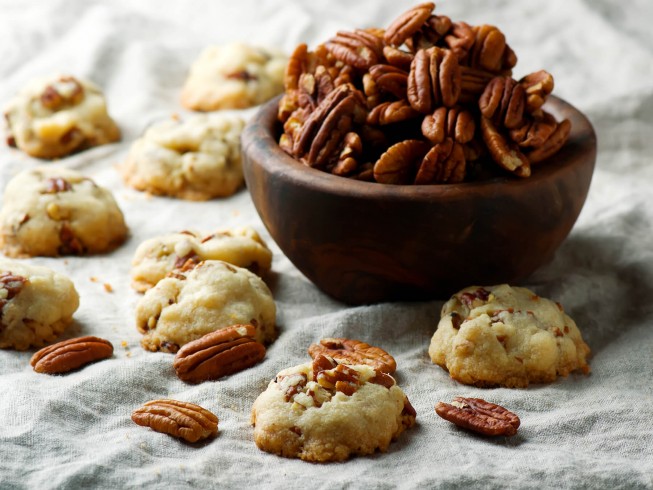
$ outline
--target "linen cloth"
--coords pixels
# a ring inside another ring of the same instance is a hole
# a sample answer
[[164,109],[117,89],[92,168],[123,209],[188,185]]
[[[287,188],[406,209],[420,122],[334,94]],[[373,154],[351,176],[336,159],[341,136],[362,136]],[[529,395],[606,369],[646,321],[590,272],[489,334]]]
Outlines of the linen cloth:
[[[301,41],[313,46],[341,30],[385,25],[415,3],[410,1],[283,0],[193,1],[1,0],[0,5],[0,104],[4,105],[29,79],[52,73],[69,73],[93,80],[105,90],[110,111],[124,132],[122,142],[86,151],[55,163],[81,170],[114,193],[132,233],[128,241],[111,254],[80,258],[32,258],[27,262],[44,265],[71,276],[81,296],[81,306],[64,338],[96,334],[115,344],[114,357],[64,376],[52,377],[34,373],[28,363],[32,352],[0,351],[0,489],[41,488],[436,488],[653,488],[653,165],[653,4],[647,0],[616,1],[552,0],[545,2],[442,0],[436,12],[473,24],[498,25],[519,57],[515,77],[543,68],[555,75],[555,94],[572,103],[591,118],[599,138],[597,165],[587,202],[576,225],[553,259],[524,283],[539,294],[561,302],[576,321],[593,353],[591,376],[576,375],[526,389],[478,389],[457,383],[428,359],[427,346],[438,322],[442,300],[349,307],[330,299],[309,282],[276,247],[258,217],[246,189],[229,198],[200,203],[144,195],[124,186],[116,171],[130,145],[149,124],[173,113],[186,114],[179,104],[179,93],[191,63],[205,46],[237,40],[280,47],[289,53]],[[134,309],[139,297],[129,286],[130,259],[139,243],[152,236],[188,228],[206,230],[250,224],[261,233],[274,252],[273,271],[268,281],[276,300],[280,333],[260,365],[219,381],[192,386],[175,378],[170,354],[144,352],[134,324]],[[398,359],[397,379],[418,412],[417,427],[404,433],[386,452],[335,464],[312,464],[267,454],[255,447],[250,419],[251,404],[278,370],[307,361],[307,345],[328,335],[361,339],[384,348]],[[168,397],[200,404],[220,417],[218,438],[195,446],[133,424],[130,412],[148,400]],[[480,397],[504,405],[521,416],[522,425],[516,437],[487,439],[460,430],[436,416],[433,405],[457,395]],[[42,163],[4,145],[0,149],[0,190],[16,172]]]

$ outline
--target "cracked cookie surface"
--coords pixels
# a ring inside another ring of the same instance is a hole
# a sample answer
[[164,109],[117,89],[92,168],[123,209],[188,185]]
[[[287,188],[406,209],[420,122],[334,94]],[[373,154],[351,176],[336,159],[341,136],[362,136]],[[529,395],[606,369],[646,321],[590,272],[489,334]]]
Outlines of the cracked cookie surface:
[[479,386],[525,387],[532,383],[548,383],[577,370],[587,374],[590,370],[587,360],[591,350],[584,341],[576,324],[564,311],[560,304],[539,296],[527,289],[504,284],[490,287],[469,287],[455,294],[442,308],[440,322],[430,344],[429,353],[432,361],[449,371],[451,377],[461,383]]
[[38,347],[55,340],[72,321],[72,317],[79,305],[79,297],[72,281],[65,276],[45,267],[30,265],[20,261],[0,259],[0,348],[13,348],[19,350],[25,350],[33,346]]
[[139,245],[133,257],[131,275],[133,288],[140,292],[146,291],[172,271],[183,267],[189,260],[196,263],[206,260],[222,260],[236,266],[245,268],[261,276],[271,269],[272,253],[256,231],[250,227],[241,228],[219,230],[212,233],[200,233],[196,231],[182,231],[148,239]]
[[3,205],[0,211],[0,243],[5,255],[13,257],[75,255],[102,253],[112,250],[124,241],[128,231],[123,216],[110,191],[97,185],[91,180],[78,172],[64,167],[42,166],[19,173],[8,183],[3,195]]
[[206,334],[236,324],[252,324],[256,329],[255,341],[268,344],[276,335],[275,322],[276,308],[273,298],[268,288],[260,278],[251,272],[222,261],[206,260],[185,271],[175,271],[147,291],[136,306],[136,324],[139,331],[144,334],[141,344],[146,350],[155,351],[177,352],[181,346]]
[[148,128],[140,138],[133,143],[124,163],[118,168],[127,186],[156,195],[162,195],[191,200],[205,200],[232,195],[243,185],[244,180],[241,162],[240,135],[244,126],[244,121],[238,117],[221,114],[195,115],[183,120],[175,117],[157,123]]

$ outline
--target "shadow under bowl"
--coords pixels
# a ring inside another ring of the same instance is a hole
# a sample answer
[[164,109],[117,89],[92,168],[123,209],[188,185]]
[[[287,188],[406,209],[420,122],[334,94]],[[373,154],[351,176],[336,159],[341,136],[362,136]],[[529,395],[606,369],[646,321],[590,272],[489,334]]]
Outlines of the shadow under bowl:
[[277,120],[278,98],[266,103],[245,128],[242,137],[244,174],[255,206],[265,226],[282,251],[300,271],[325,293],[347,304],[365,304],[385,301],[445,299],[465,286],[520,282],[550,260],[575,223],[587,196],[596,159],[596,136],[588,118],[562,99],[550,97],[545,108],[559,120],[568,118],[572,125],[569,141],[556,155],[534,167],[531,178],[521,179],[509,175],[485,181],[456,184],[396,186],[343,178],[305,166],[281,150],[277,143],[281,128]]

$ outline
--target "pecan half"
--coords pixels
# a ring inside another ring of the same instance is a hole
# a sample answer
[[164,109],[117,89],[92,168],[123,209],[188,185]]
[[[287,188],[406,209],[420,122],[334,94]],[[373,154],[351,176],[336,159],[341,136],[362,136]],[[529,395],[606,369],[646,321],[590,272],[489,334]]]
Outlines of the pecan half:
[[475,125],[473,117],[468,111],[457,107],[452,108],[440,107],[434,111],[433,115],[428,115],[424,117],[421,127],[423,135],[434,144],[442,143],[446,138],[452,138],[457,142],[463,144],[467,143],[473,139],[475,130]]
[[384,39],[387,44],[397,47],[401,45],[421,28],[424,23],[430,16],[435,7],[435,3],[430,2],[417,5],[402,14],[389,25],[384,34]]
[[422,26],[413,36],[406,40],[405,44],[411,51],[415,52],[421,49],[427,49],[437,44],[450,30],[453,24],[449,17],[441,15],[431,15]]
[[294,156],[302,158],[310,166],[322,166],[335,156],[342,144],[342,140],[349,131],[352,125],[354,114],[361,103],[354,94],[356,90],[353,86],[346,84],[335,88],[308,117],[294,140],[293,151]]
[[529,177],[531,173],[530,162],[528,158],[520,151],[514,143],[507,140],[498,130],[491,120],[481,116],[481,133],[486,146],[493,160],[503,168],[511,172],[520,177]]
[[414,183],[418,185],[441,183],[459,183],[464,180],[466,173],[466,162],[464,152],[461,144],[453,141],[450,137],[444,140],[444,141],[433,146],[425,156],[417,172]]
[[194,383],[221,378],[226,375],[235,373],[257,364],[264,358],[266,351],[265,347],[253,339],[256,333],[255,327],[251,325],[236,325],[204,335],[198,339],[190,342],[181,347],[175,356],[173,366],[178,377],[185,382]]
[[482,287],[472,291],[467,291],[460,295],[460,301],[469,308],[471,309],[481,305],[489,299],[491,292]]
[[546,101],[546,97],[553,91],[554,85],[554,81],[552,75],[544,70],[541,70],[525,76],[519,80],[519,84],[524,88],[526,95],[526,105],[527,109],[530,113],[534,113],[540,109]]
[[319,356],[328,356],[339,362],[347,364],[366,364],[378,371],[390,374],[396,370],[396,361],[389,353],[378,347],[372,346],[362,341],[344,338],[327,338],[320,340],[320,344],[312,344],[308,350],[309,355],[315,359]]
[[348,175],[352,173],[357,169],[359,160],[363,151],[362,142],[360,136],[354,132],[350,132],[345,135],[342,148],[335,166],[330,171],[335,175]]
[[487,25],[473,27],[475,35],[474,43],[470,51],[468,60],[469,66],[486,70],[495,73],[502,73],[510,71],[515,65],[517,61],[516,55],[507,44],[504,35],[496,26]]
[[379,159],[374,165],[374,178],[378,183],[393,184],[406,184],[411,182],[416,171],[417,166],[422,160],[424,156],[429,150],[429,145],[423,141],[417,140],[405,140],[391,146]]
[[474,44],[476,36],[473,28],[465,22],[455,22],[452,25],[450,30],[444,38],[445,43],[454,53],[457,57],[460,63],[465,63],[470,50]]
[[418,51],[412,63],[408,79],[407,92],[407,98],[413,108],[418,111],[426,114],[430,113],[436,108],[442,105],[449,107],[455,105],[459,98],[461,87],[461,73],[456,56],[449,50],[436,47]]
[[476,398],[455,397],[451,405],[440,401],[435,407],[436,413],[441,417],[463,428],[488,436],[510,436],[515,435],[520,424],[520,420],[517,415],[501,406]]
[[329,52],[338,60],[346,64],[362,70],[366,70],[380,61],[383,55],[383,43],[382,39],[371,33],[361,29],[357,29],[352,32],[341,31],[324,45]]
[[522,148],[530,148],[534,149],[542,146],[548,140],[558,127],[558,123],[552,115],[544,111],[540,111],[541,115],[537,117],[529,117],[524,119],[524,123],[520,127],[510,130],[509,134],[510,138]]
[[569,120],[566,119],[559,123],[556,129],[542,145],[528,153],[527,157],[531,163],[538,163],[548,158],[560,150],[566,142],[569,136],[571,128],[571,124]]
[[479,100],[479,107],[482,115],[486,118],[491,119],[495,124],[510,129],[516,128],[523,124],[524,111],[526,102],[526,98],[524,88],[518,83],[510,77],[496,77],[491,80],[486,87]]
[[30,360],[30,364],[36,372],[47,374],[62,374],[82,367],[88,364],[111,357],[113,353],[113,345],[107,340],[92,336],[86,336],[60,342],[44,348],[36,352]]
[[195,404],[167,399],[162,399],[148,402],[133,412],[131,418],[137,425],[148,427],[158,432],[165,433],[191,443],[217,435],[218,429],[218,418],[211,412]]
[[404,99],[406,96],[406,92],[408,80],[408,72],[394,66],[385,64],[378,64],[371,67],[369,71],[369,74],[379,90],[389,93],[400,99]]
[[401,69],[407,72],[410,70],[410,65],[414,57],[413,53],[406,52],[394,47],[390,46],[385,46],[383,50],[384,57],[389,64],[396,67]]
[[421,114],[413,109],[406,100],[398,100],[400,101],[388,102],[384,102],[379,104],[371,110],[368,114],[366,122],[372,125],[387,125],[415,118]]

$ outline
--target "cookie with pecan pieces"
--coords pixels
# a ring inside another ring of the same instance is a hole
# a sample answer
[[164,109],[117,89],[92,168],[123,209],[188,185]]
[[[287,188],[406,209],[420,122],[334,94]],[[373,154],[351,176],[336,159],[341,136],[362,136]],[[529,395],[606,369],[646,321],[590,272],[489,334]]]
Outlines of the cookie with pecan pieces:
[[587,361],[590,351],[574,321],[566,314],[560,304],[539,296],[527,289],[504,284],[490,287],[473,286],[456,293],[442,308],[441,319],[429,346],[429,354],[433,362],[448,370],[451,377],[462,383],[479,386],[527,387],[531,383],[549,383],[574,371],[589,373],[590,369]]
[[364,455],[387,450],[391,441],[396,439],[404,430],[414,426],[416,414],[404,392],[396,385],[394,378],[367,365],[351,365],[339,364],[331,358],[319,355],[312,362],[281,371],[254,403],[251,417],[256,445],[262,450],[282,456],[316,462],[343,461],[354,455]]
[[63,275],[44,267],[32,265],[19,261],[0,259],[0,348],[12,348],[23,351],[33,346],[41,346],[54,340],[72,321],[72,317],[79,305],[79,297],[71,280]]
[[120,140],[120,130],[108,113],[104,96],[99,87],[89,81],[76,78],[69,75],[55,75],[34,80],[26,85],[9,103],[5,109],[5,117],[8,128],[7,143],[18,148],[33,157],[48,159],[60,158],[81,150]]
[[128,231],[123,215],[110,191],[97,185],[93,180],[71,169],[53,166],[43,166],[21,172],[8,183],[3,196],[3,205],[0,211],[0,245],[5,255],[13,257],[38,256],[80,255],[109,252],[118,246],[125,240]]
[[204,260],[222,260],[236,266],[245,268],[263,277],[271,268],[272,253],[256,231],[250,227],[232,229],[225,229],[207,233],[185,230],[148,239],[139,245],[133,258],[131,271],[132,287],[141,293],[149,289],[175,269],[187,268]]
[[208,46],[193,64],[181,94],[181,104],[188,109],[200,111],[211,111],[221,109],[236,109],[250,107],[266,101],[283,91],[284,70],[288,59],[286,55],[277,50],[240,43],[232,43],[223,45]]
[[217,260],[208,260],[182,270],[174,271],[146,292],[136,306],[136,324],[139,331],[144,334],[141,344],[146,350],[176,353],[182,346],[207,334],[237,324],[248,324],[255,327],[254,340],[263,343],[270,343],[276,335],[275,319],[276,307],[269,289],[260,278],[248,270]]
[[202,114],[183,119],[175,117],[160,121],[148,128],[141,137],[133,143],[125,160],[119,169],[126,184],[138,190],[157,195],[164,195],[182,199],[199,201],[232,195],[243,185],[244,179],[241,163],[240,136],[245,123],[240,117],[217,114],[208,115]]

